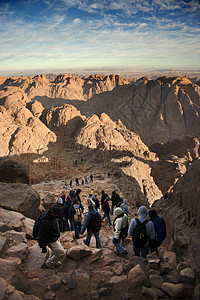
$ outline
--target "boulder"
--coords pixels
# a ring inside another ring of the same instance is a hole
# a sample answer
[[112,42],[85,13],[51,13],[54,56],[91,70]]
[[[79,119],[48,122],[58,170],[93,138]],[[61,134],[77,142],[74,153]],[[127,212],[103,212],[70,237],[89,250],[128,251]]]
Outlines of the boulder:
[[144,284],[148,282],[148,279],[146,275],[140,265],[137,265],[133,268],[132,268],[128,274],[128,283],[130,288],[134,288]]
[[29,180],[28,171],[26,167],[22,164],[18,162],[10,160],[6,160],[0,159],[0,180],[1,182],[14,183],[22,183],[29,184]]
[[172,297],[177,298],[182,298],[187,296],[187,289],[184,284],[179,283],[175,284],[167,282],[164,282],[161,287],[162,290]]
[[[34,222],[34,220],[24,217],[25,216],[20,213],[6,210],[7,209],[0,208],[0,215],[1,223],[0,230],[1,228],[5,229],[6,228],[10,230],[14,230],[20,232],[24,232],[28,238],[32,237],[32,233]],[[4,230],[1,232],[5,232],[5,230]]]
[[79,260],[87,256],[92,254],[92,251],[90,249],[83,246],[74,246],[72,247],[68,250],[67,255],[68,256],[76,260]]
[[17,183],[9,183],[0,188],[0,206],[7,209],[7,210],[11,210],[16,211],[21,213],[25,216],[29,218],[35,219],[38,217],[39,213],[39,209],[38,209],[40,202],[40,198],[39,194],[28,185],[27,184]]
[[20,243],[16,245],[14,245],[6,250],[5,255],[7,256],[20,258],[21,261],[25,260],[25,259],[27,256],[29,251],[28,248],[27,244],[22,242],[23,243]]
[[1,264],[0,273],[0,277],[4,278],[6,281],[7,282],[12,285],[18,290],[23,292],[27,292],[29,290],[30,286],[30,284],[27,278],[17,263],[17,262],[12,261],[0,258],[0,266]]

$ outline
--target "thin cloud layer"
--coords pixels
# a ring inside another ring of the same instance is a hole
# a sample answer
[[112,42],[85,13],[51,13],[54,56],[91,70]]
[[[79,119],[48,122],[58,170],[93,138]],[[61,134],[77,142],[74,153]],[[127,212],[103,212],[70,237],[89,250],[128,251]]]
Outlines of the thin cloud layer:
[[200,65],[199,57],[200,39],[199,19],[200,7],[199,1],[167,0],[122,0],[115,1],[109,0],[98,1],[80,0],[63,0],[57,1],[39,0],[31,1],[27,0],[7,1],[2,0],[0,4],[0,49],[1,53],[0,64],[0,71],[37,69],[80,68],[110,67],[117,68],[123,67],[149,69],[161,68],[198,69]]

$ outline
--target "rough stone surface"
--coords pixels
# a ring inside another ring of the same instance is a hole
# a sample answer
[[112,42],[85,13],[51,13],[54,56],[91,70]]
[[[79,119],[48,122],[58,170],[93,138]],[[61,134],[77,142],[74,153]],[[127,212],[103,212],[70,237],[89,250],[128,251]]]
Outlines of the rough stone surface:
[[128,282],[130,287],[135,287],[145,284],[147,281],[147,277],[140,265],[136,265],[135,267],[131,269],[128,275]]
[[187,296],[187,289],[183,284],[179,283],[175,284],[171,283],[164,282],[166,283],[163,283],[161,287],[163,291],[167,293],[169,295],[173,297],[181,298]]

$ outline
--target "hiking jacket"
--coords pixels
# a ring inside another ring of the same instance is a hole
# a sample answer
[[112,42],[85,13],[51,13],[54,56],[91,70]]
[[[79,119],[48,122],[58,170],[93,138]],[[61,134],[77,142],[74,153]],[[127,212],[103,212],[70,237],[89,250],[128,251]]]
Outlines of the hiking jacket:
[[84,220],[82,227],[80,231],[80,234],[83,234],[84,233],[86,229],[88,229],[89,226],[92,218],[91,216],[92,214],[96,214],[97,213],[96,209],[92,209],[92,210],[88,212]]
[[46,247],[47,244],[50,243],[54,242],[58,240],[60,236],[59,228],[58,227],[58,223],[56,218],[52,216],[50,210],[49,210],[42,216],[41,221],[40,228],[39,230],[38,243],[41,248]]
[[126,198],[124,201],[120,206],[120,207],[124,213],[128,215],[129,213],[130,215],[130,212],[128,208],[127,202]]
[[102,209],[104,213],[109,214],[110,210],[110,207],[108,201],[104,200]]
[[114,238],[119,239],[119,236],[121,232],[121,229],[127,227],[128,225],[128,216],[125,214],[123,213],[121,214],[115,219],[114,224]]
[[166,237],[166,226],[164,218],[160,217],[158,215],[154,217],[152,217],[149,219],[153,222],[155,231],[156,237],[159,242],[162,242]]
[[[149,239],[152,240],[155,238],[155,231],[154,226],[151,220],[146,223],[146,233],[148,237],[147,241],[144,247],[150,246],[149,245]],[[134,217],[134,219],[132,219],[129,228],[128,233],[131,237],[133,234],[133,232],[137,224],[137,222]],[[147,212],[147,210],[144,214],[144,212],[140,212],[140,208],[138,211],[138,218],[141,223],[142,223],[146,220]]]
[[67,203],[66,201],[63,207],[63,217],[65,218],[69,218],[69,209],[71,205],[71,201],[67,201]]

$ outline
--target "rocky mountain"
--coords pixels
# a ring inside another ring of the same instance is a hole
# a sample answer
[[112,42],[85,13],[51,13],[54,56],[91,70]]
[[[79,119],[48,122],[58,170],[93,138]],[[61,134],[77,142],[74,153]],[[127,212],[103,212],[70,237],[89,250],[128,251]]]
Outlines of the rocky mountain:
[[169,78],[163,77],[155,80],[151,80],[144,78],[138,81],[138,84],[134,84],[115,88],[113,91],[101,94],[95,96],[86,103],[82,103],[79,107],[81,113],[87,116],[95,112],[99,117],[101,113],[106,112],[112,120],[120,119],[125,126],[130,130],[140,135],[144,143],[150,146],[157,142],[165,143],[177,139],[182,139],[188,135],[199,137],[200,133],[199,109],[200,105],[200,89],[198,85],[191,83],[190,79],[175,77],[177,78]]

